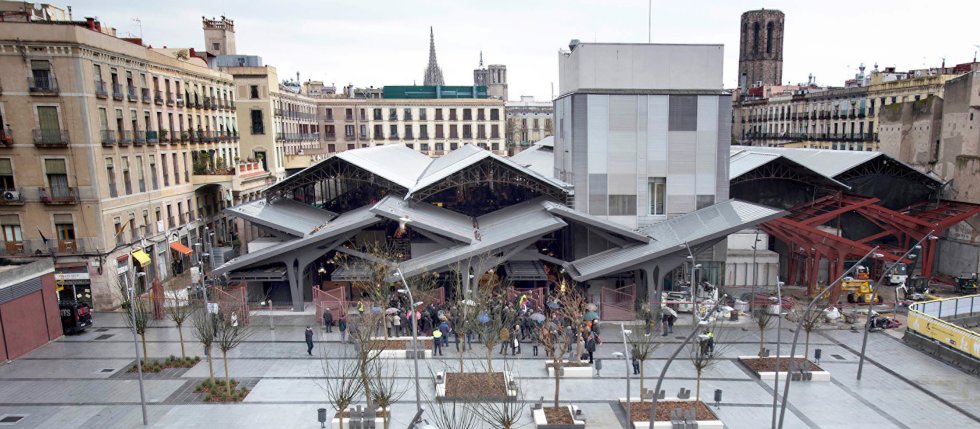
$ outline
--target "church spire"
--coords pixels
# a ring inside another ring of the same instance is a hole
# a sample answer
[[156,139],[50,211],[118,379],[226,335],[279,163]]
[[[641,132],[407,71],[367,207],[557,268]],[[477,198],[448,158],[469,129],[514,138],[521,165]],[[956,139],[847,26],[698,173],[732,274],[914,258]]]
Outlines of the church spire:
[[430,44],[428,65],[425,71],[423,84],[427,86],[444,85],[443,77],[441,70],[438,66],[436,58],[434,39],[434,32],[432,27],[430,25]]

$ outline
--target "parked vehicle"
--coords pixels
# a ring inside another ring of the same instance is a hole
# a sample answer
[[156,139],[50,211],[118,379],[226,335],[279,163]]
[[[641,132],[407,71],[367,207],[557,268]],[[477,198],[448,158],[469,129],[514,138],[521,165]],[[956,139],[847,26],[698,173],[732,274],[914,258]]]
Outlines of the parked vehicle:
[[957,292],[961,294],[976,294],[978,291],[978,276],[976,272],[971,274],[962,274],[958,277],[955,278]]
[[64,301],[59,304],[63,332],[66,336],[83,332],[88,327],[92,326],[92,319],[90,307],[87,304],[74,301]]

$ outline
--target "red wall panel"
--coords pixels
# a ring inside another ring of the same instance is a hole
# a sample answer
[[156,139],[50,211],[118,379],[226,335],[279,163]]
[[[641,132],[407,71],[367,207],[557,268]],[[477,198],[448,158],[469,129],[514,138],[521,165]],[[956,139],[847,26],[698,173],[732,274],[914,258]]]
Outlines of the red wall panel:
[[3,330],[2,313],[0,313],[0,361],[6,361],[8,358],[6,352],[6,346],[5,339],[3,334]]
[[49,341],[59,338],[63,333],[62,328],[56,290],[56,284],[53,273],[41,276],[42,286],[43,302],[47,323],[47,338]]
[[7,359],[14,359],[38,347],[47,343],[48,339],[47,325],[44,311],[42,294],[36,292],[0,305],[0,317],[2,321],[7,352]]

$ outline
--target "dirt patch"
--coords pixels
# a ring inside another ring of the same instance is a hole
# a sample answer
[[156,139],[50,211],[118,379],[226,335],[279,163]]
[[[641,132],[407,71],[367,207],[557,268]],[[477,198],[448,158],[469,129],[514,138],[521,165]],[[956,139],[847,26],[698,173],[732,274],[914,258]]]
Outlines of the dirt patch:
[[[758,358],[741,358],[740,356],[739,361],[744,365],[757,374],[761,372],[776,372],[776,357]],[[802,369],[805,364],[808,371],[823,371],[820,367],[807,359],[803,358],[795,358],[794,369]],[[779,367],[778,371],[785,372],[789,370],[790,358],[779,358]]]
[[568,407],[544,407],[543,409],[547,424],[575,424],[571,413]]
[[[388,340],[380,339],[372,340],[370,349],[375,350],[407,350],[411,344],[413,340],[402,340],[390,339]],[[425,349],[432,349],[433,345],[432,340],[424,340],[420,339],[419,342],[423,347]]]
[[[593,366],[587,362],[565,362],[561,364],[561,367],[588,367]],[[550,362],[546,363],[546,368],[551,368],[555,366],[553,362]]]
[[[346,410],[341,413],[335,413],[334,418],[340,418],[342,414],[344,419],[348,419],[352,416],[351,415],[350,411]],[[381,410],[376,412],[376,417],[380,418],[383,417],[388,417],[388,415],[387,411]]]
[[495,372],[491,373],[445,373],[445,397],[455,399],[507,398],[507,391],[504,373],[500,372]]
[[[719,420],[716,414],[712,411],[701,401],[681,401],[657,400],[656,421],[670,421],[674,410],[684,409],[689,410],[695,406],[696,416],[696,420]],[[651,402],[648,401],[644,402],[630,402],[630,413],[633,422],[649,421],[649,414],[651,406]],[[620,404],[625,411],[626,407],[626,403],[621,401]]]

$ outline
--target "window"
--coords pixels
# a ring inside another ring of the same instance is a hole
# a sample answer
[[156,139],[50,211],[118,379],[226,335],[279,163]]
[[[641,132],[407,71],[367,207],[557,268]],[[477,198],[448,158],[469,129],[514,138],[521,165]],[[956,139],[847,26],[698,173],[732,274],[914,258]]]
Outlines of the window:
[[33,91],[51,91],[56,89],[55,81],[51,73],[51,63],[47,60],[31,60],[31,66],[32,80],[30,89]]
[[70,196],[70,189],[68,185],[68,177],[65,159],[45,159],[45,169],[49,184],[52,198],[58,198],[65,199]]
[[425,108],[420,108],[419,111],[419,120],[425,121],[426,119],[427,121],[427,109]]
[[445,138],[444,133],[444,125],[440,124],[436,124],[435,127],[435,138],[437,139],[441,139]]
[[333,113],[331,108],[327,108],[324,110],[325,118],[328,121],[332,121],[333,119]]
[[456,109],[448,109],[449,111],[449,120],[452,121],[456,121],[457,119],[457,114]]
[[113,218],[115,242],[118,245],[124,244],[123,233],[123,227],[121,223],[120,218],[116,217],[117,218]]
[[450,126],[450,138],[459,138],[457,125],[453,124],[451,125]]
[[609,203],[609,216],[624,215],[636,215],[636,195],[608,195]]
[[121,162],[124,181],[124,186],[127,195],[131,195],[132,191],[131,179],[129,165],[129,160],[127,156],[121,157]]
[[[352,108],[348,108],[346,109],[345,110],[345,120],[348,121],[354,121],[353,110]],[[332,119],[332,111],[330,113],[330,117],[327,119]],[[330,110],[329,108],[328,111]]]
[[486,119],[485,114],[485,109],[479,108],[481,109],[477,109],[477,119],[481,121],[485,120]]
[[173,153],[171,157],[172,159],[172,163],[174,175],[174,181],[175,185],[179,185],[181,183],[180,180],[178,157],[177,153]]
[[407,121],[413,120],[412,119],[412,109],[410,108],[405,108],[403,111],[403,119]]
[[477,137],[480,139],[485,139],[487,138],[486,133],[486,128],[485,124],[479,124],[477,127]]
[[397,139],[398,137],[398,132],[397,125],[390,125],[389,128],[390,133],[389,137],[392,139]]
[[108,184],[109,189],[110,197],[117,197],[118,195],[116,184],[114,168],[113,162],[113,158],[105,158]]
[[458,143],[450,143],[450,150],[456,150],[458,147]]
[[662,177],[653,177],[648,179],[648,188],[649,210],[649,215],[665,215],[666,178]]
[[767,29],[766,52],[768,54],[772,54],[773,46],[773,40],[774,26],[772,22],[767,23]]
[[60,124],[57,107],[53,106],[37,106],[37,110],[40,133],[40,141],[43,143],[62,143]]
[[436,108],[435,111],[435,120],[443,120],[443,109],[441,108]]
[[[161,162],[163,181],[163,186],[166,187],[170,186],[169,174],[169,170],[167,164],[166,154],[161,154]],[[151,161],[152,163],[152,158]]]
[[15,190],[15,184],[14,177],[12,169],[12,164],[11,159],[7,158],[2,158],[0,161],[0,190]]
[[149,157],[149,164],[152,190],[158,190],[157,171],[156,156],[152,154]]
[[54,220],[56,232],[56,236],[59,241],[71,240],[71,241],[75,240],[75,233],[71,214],[54,214]]
[[180,224],[184,224],[185,222],[185,213],[183,209],[183,203],[178,201],[177,206],[177,210],[178,220]]
[[258,109],[254,109],[250,111],[251,117],[251,134],[255,135],[260,134],[264,134],[263,114],[262,110]]
[[697,131],[697,105],[698,101],[697,96],[687,95],[669,95],[669,104],[668,131]]
[[345,136],[350,137],[354,137],[355,133],[355,129],[354,125],[345,125]]
[[374,120],[379,120],[379,121],[383,119],[382,116],[382,109],[378,108],[374,108],[376,109],[373,109],[373,116]]
[[258,99],[259,97],[259,92],[258,85],[250,85],[250,98],[253,99]]
[[190,182],[189,171],[189,165],[187,156],[187,152],[183,152],[182,155],[183,161],[185,182],[189,183]]
[[144,169],[143,164],[143,160],[142,156],[136,156],[136,160],[137,178],[139,192],[146,192]]
[[419,134],[419,138],[422,139],[429,139],[427,128],[427,124],[420,124]]
[[500,138],[499,128],[499,124],[492,124],[491,127],[491,138]]
[[375,125],[374,126],[374,139],[382,139],[384,138],[383,127],[381,124],[377,124]]
[[0,224],[2,224],[3,231],[3,235],[2,237],[5,242],[19,242],[23,241],[22,231],[18,215],[4,215],[0,217]]
[[389,120],[393,121],[397,121],[398,120],[397,113],[397,109],[393,108],[389,108]]
[[413,133],[413,129],[412,125],[406,124],[404,127],[404,138],[407,139],[414,139]]
[[472,125],[468,124],[464,124],[463,127],[463,138],[469,139],[473,138],[472,131]]
[[714,204],[715,199],[714,195],[696,195],[696,209],[700,210],[701,209],[710,206]]
[[500,119],[499,110],[500,109],[494,108],[490,110],[490,119],[493,120],[498,120]]

